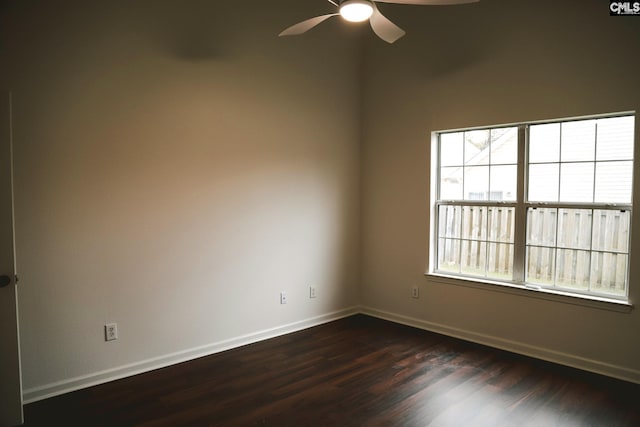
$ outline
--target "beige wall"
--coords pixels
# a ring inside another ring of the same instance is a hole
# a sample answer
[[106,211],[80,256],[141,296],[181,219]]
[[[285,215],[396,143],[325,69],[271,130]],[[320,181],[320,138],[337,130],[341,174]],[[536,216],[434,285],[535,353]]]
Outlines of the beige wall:
[[[3,80],[1,84],[14,90],[16,228],[18,269],[21,277],[19,301],[25,396],[30,399],[250,340],[266,330],[276,333],[328,319],[357,304],[359,197],[359,102],[357,37],[338,26],[301,38],[280,39],[276,36],[284,27],[319,11],[294,1],[248,1],[238,8],[234,1],[19,1],[4,3],[1,10]],[[105,344],[103,324],[118,322],[120,339]],[[279,291],[288,291],[289,304],[280,306]],[[309,285],[317,286],[317,299],[309,300]]]
[[[640,381],[640,312],[621,313],[488,290],[437,283],[423,274],[428,266],[430,133],[434,130],[489,125],[640,109],[640,17],[608,17],[607,1],[484,1],[468,6],[422,8],[386,7],[387,15],[407,30],[407,36],[392,48],[372,39],[366,45],[366,67],[363,153],[362,304],[378,314],[487,343]],[[635,215],[631,279],[631,301],[640,302],[640,270],[636,261],[640,252],[640,215]],[[418,300],[410,299],[410,287],[418,284],[422,297]],[[640,185],[636,183],[635,200],[640,199]]]

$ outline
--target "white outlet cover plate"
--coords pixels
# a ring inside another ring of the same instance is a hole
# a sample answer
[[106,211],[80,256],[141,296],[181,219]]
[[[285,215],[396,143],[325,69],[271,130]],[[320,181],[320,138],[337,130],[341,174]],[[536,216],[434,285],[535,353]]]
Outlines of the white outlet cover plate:
[[118,337],[117,324],[115,323],[108,323],[110,324],[105,324],[105,340],[108,341],[116,340]]

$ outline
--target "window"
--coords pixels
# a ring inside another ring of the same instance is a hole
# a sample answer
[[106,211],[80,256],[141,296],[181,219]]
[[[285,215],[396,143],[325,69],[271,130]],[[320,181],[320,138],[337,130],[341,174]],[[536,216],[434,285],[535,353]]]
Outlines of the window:
[[433,247],[435,252],[433,272],[454,275],[599,297],[626,299],[628,292],[628,278],[632,200],[633,162],[635,117],[630,114],[467,130],[437,132],[434,139],[435,217]]

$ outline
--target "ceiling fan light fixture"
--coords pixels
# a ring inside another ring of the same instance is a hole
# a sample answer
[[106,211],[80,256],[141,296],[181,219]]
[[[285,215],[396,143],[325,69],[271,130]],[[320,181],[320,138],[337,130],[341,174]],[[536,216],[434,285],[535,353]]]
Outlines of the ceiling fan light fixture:
[[346,20],[350,22],[361,22],[365,21],[369,19],[373,13],[373,7],[370,1],[362,0],[348,0],[343,2],[340,6],[340,15]]

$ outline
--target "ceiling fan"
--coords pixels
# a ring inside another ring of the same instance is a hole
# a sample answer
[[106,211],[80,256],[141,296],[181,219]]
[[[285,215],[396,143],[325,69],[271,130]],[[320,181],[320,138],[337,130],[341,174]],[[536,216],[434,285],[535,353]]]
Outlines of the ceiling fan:
[[405,35],[405,31],[396,25],[383,15],[377,7],[376,3],[388,3],[414,5],[447,5],[471,3],[481,1],[479,0],[327,0],[335,6],[339,8],[337,13],[332,13],[311,18],[294,25],[284,30],[279,36],[287,36],[303,34],[331,17],[340,15],[346,20],[352,22],[362,22],[369,20],[371,27],[378,37],[389,43],[393,43],[400,38]]

